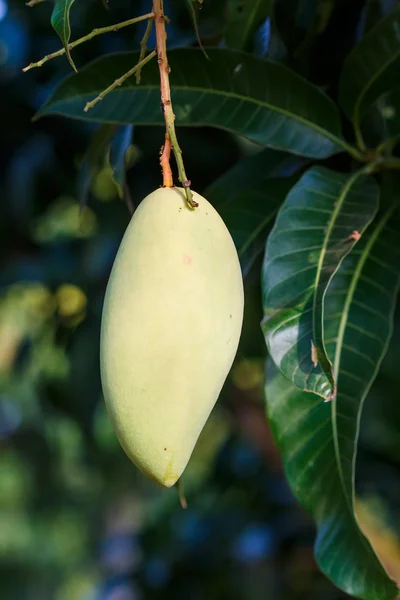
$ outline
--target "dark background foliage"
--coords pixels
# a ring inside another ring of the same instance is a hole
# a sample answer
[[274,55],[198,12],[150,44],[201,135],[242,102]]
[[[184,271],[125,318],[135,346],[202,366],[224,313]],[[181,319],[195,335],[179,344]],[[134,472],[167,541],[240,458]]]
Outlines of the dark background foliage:
[[[101,395],[98,355],[101,308],[107,279],[120,240],[129,219],[129,209],[160,184],[158,153],[163,137],[162,127],[134,127],[129,155],[127,203],[119,198],[106,164],[97,165],[89,193],[89,207],[79,216],[77,172],[97,125],[53,117],[30,121],[52,90],[71,69],[65,57],[22,75],[22,67],[59,48],[59,41],[49,22],[51,8],[46,2],[30,10],[20,0],[0,0],[0,170],[0,576],[2,597],[14,600],[136,600],[146,598],[257,600],[261,598],[323,600],[345,598],[317,569],[313,556],[314,525],[291,496],[264,414],[263,389],[265,346],[259,325],[261,319],[260,256],[246,273],[246,311],[243,335],[235,366],[184,478],[189,509],[181,510],[176,490],[161,490],[139,474],[122,452],[109,426]],[[338,76],[347,52],[366,30],[397,3],[388,1],[340,0],[332,3],[313,0],[277,0],[271,34],[269,21],[258,30],[251,50],[283,62],[336,97]],[[376,541],[383,556],[391,555],[395,574],[399,575],[399,448],[400,414],[398,404],[399,374],[397,364],[400,335],[398,319],[392,344],[364,410],[356,481],[364,513],[372,507],[380,520]],[[254,144],[223,131],[209,128],[177,129],[187,169],[195,190],[201,193],[239,161],[255,152]],[[111,0],[107,11],[98,0],[77,2],[70,14],[74,40],[97,26],[103,26],[132,17],[132,1]],[[73,53],[78,68],[101,53],[137,49],[145,27],[141,25],[94,39]],[[183,0],[170,0],[165,8],[172,21],[169,31],[169,47],[197,44],[191,16]],[[225,2],[205,2],[199,17],[202,39],[210,45],[219,40],[226,15]],[[323,162],[331,168],[346,169],[351,158],[341,154]],[[135,1],[135,14],[149,11],[149,0]]]

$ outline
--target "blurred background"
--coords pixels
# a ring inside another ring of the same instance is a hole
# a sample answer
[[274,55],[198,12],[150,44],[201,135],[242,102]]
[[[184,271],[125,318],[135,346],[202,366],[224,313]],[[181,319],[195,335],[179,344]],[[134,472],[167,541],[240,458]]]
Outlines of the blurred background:
[[[106,162],[97,168],[87,185],[88,205],[80,215],[77,190],[78,173],[96,126],[82,122],[49,117],[32,123],[32,117],[70,67],[65,57],[48,62],[44,67],[21,74],[22,67],[61,47],[49,21],[52,7],[48,1],[29,9],[22,0],[0,0],[0,497],[0,597],[9,600],[136,600],[157,598],[180,600],[325,600],[345,598],[318,571],[313,558],[314,525],[308,516],[296,503],[286,483],[279,458],[264,415],[263,384],[265,349],[259,326],[261,315],[259,277],[261,256],[246,276],[246,312],[242,340],[234,368],[183,478],[188,507],[182,510],[176,489],[163,490],[142,476],[124,455],[112,431],[103,403],[99,375],[99,330],[103,298],[110,269],[133,206],[161,183],[158,154],[163,138],[162,128],[132,128],[128,155],[127,202],[120,199]],[[392,574],[400,581],[400,421],[399,384],[400,321],[397,317],[393,342],[364,410],[357,476],[360,518]],[[326,44],[314,33],[309,37],[318,0],[277,0],[277,17],[282,35],[270,37],[270,22],[259,31],[256,51],[291,64],[297,46],[296,69],[328,88],[344,56],[365,25],[365,1],[336,2]],[[253,146],[222,131],[203,129],[178,130],[186,168],[196,190],[200,193],[243,157],[256,151]],[[76,2],[71,10],[72,40],[89,32],[93,27],[109,25],[150,10],[150,1],[110,0],[108,10],[99,0]],[[73,53],[78,68],[101,53],[137,48],[145,25],[96,38]],[[165,9],[173,20],[168,33],[170,46],[196,43],[191,17],[183,0],[172,0]],[[199,21],[203,39],[212,45],[224,25],[225,2],[206,2]],[[346,11],[345,28],[339,41],[337,31]]]

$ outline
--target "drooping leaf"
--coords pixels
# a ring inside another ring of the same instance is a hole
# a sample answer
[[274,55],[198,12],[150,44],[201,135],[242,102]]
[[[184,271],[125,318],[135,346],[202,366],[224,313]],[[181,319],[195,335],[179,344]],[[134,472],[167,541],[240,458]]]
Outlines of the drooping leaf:
[[399,286],[400,251],[397,232],[390,225],[394,206],[377,223],[368,230],[354,250],[345,259],[334,277],[326,297],[325,314],[328,353],[333,363],[338,385],[337,398],[331,403],[323,403],[318,396],[300,391],[281,375],[270,358],[266,375],[267,411],[276,441],[281,452],[289,482],[300,503],[313,514],[317,525],[315,555],[321,570],[340,588],[349,594],[365,600],[393,600],[398,593],[395,583],[389,579],[368,541],[360,531],[354,513],[354,470],[361,411],[364,400],[375,377],[391,336],[393,315]]
[[370,147],[376,146],[383,142],[391,142],[396,143],[400,136],[400,87],[380,96],[366,112],[362,121],[362,129],[366,140]]
[[285,44],[291,53],[296,51],[299,43],[307,35],[307,31],[313,27],[318,9],[323,4],[318,0],[280,0],[274,3],[274,12],[276,16],[276,21],[280,24],[279,31]]
[[271,24],[271,32],[269,44],[267,57],[272,60],[289,66],[290,60],[288,53],[288,49],[283,41],[276,23],[276,21],[272,16],[270,20]]
[[85,207],[87,204],[88,195],[92,181],[96,174],[100,171],[104,164],[112,139],[117,129],[116,125],[102,124],[93,135],[85,155],[80,165],[77,179],[78,197],[81,208]]
[[51,23],[54,29],[58,34],[65,49],[67,57],[73,69],[78,72],[72,59],[68,45],[71,33],[70,20],[70,13],[71,7],[75,0],[55,0],[55,2],[51,18]]
[[314,45],[318,38],[325,30],[328,26],[336,6],[336,0],[325,0],[321,2],[314,3],[314,9],[315,11],[313,20],[309,25],[300,43],[294,51],[294,55],[302,73],[308,73],[310,69],[311,55],[315,47]]
[[132,124],[118,127],[112,140],[109,152],[109,163],[111,167],[114,181],[118,191],[120,198],[122,198],[124,194],[124,189],[126,174],[126,154],[131,144],[133,127]]
[[225,42],[227,47],[238,50],[247,50],[251,49],[251,42],[257,29],[271,13],[271,0],[228,0],[227,9],[228,13],[225,34]]
[[287,177],[293,174],[306,164],[306,160],[299,157],[294,157],[285,152],[281,152],[266,148],[257,153],[242,159],[235,165],[212,183],[205,191],[205,195],[212,203],[218,207],[225,202],[228,197],[232,201],[238,194],[261,184],[268,185],[268,180],[272,178]]
[[386,16],[390,12],[396,8],[397,0],[367,0],[363,10],[358,28],[358,35],[361,37],[371,30],[379,20]]
[[400,73],[400,7],[382,19],[371,31],[370,30],[349,55],[344,65],[340,82],[340,103],[348,116],[357,128],[363,115],[370,105],[380,96],[398,85]]
[[278,210],[290,189],[296,182],[299,177],[292,177],[305,163],[304,159],[266,148],[258,153],[247,157],[241,160],[209,186],[204,193],[205,197],[217,208],[231,233],[237,248],[242,267],[243,274],[245,277],[263,250],[266,234],[270,228]]
[[[195,126],[213,126],[232,131],[263,145],[289,151],[293,153],[321,159],[349,148],[342,138],[337,108],[322,91],[288,69],[284,66],[243,53],[226,49],[207,49],[211,61],[207,61],[200,49],[186,48],[169,51],[169,60],[171,68],[172,99],[178,125]],[[99,122],[143,124],[163,124],[164,119],[160,107],[160,98],[158,65],[154,62],[149,63],[143,71],[141,85],[137,86],[132,78],[111,92],[89,112],[83,113],[84,105],[135,64],[138,59],[138,53],[119,53],[100,58],[63,81],[37,116],[56,114]]]
[[78,195],[80,206],[84,207],[87,203],[89,191],[95,177],[107,164],[110,170],[110,176],[115,185],[118,195],[122,198],[124,194],[124,189],[126,170],[126,153],[131,143],[133,126],[129,125],[119,126],[111,124],[102,124],[93,135],[86,153],[80,165],[78,176]]
[[199,46],[207,59],[209,58],[203,46],[200,34],[199,24],[198,17],[198,13],[197,9],[202,7],[202,2],[198,3],[197,1],[191,0],[186,0],[186,6],[187,6],[192,19],[193,25],[195,32],[197,41]]
[[374,179],[358,172],[350,176],[331,171],[325,168],[313,167],[302,176],[297,185],[293,187],[279,213],[273,230],[268,238],[262,275],[264,315],[263,329],[270,355],[284,376],[300,389],[314,392],[328,401],[335,396],[336,385],[331,364],[325,349],[323,324],[324,298],[328,284],[343,259],[352,248],[373,218],[378,207],[378,188]]
[[272,21],[271,17],[267,17],[261,25],[257,29],[254,35],[253,52],[256,56],[272,58],[270,51],[271,40],[272,36]]
[[[256,260],[263,250],[267,231],[271,227],[276,214],[290,189],[296,183],[296,176],[284,179],[270,179],[233,195],[227,195],[224,202],[217,204],[218,211],[230,231],[236,246],[242,267],[243,276],[246,276]],[[212,195],[206,197],[212,202]]]

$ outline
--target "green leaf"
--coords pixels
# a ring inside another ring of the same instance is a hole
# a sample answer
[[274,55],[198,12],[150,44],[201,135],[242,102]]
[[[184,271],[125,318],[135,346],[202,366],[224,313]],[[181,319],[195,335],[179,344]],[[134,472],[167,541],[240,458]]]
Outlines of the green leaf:
[[[207,61],[200,49],[186,48],[169,51],[169,58],[171,69],[172,99],[178,125],[195,126],[214,126],[240,134],[262,145],[290,151],[296,154],[322,159],[350,148],[341,136],[339,116],[336,106],[322,91],[282,65],[236,51],[225,49],[209,49],[208,54],[211,60]],[[138,61],[138,53],[119,53],[100,58],[66,79],[61,83],[37,116],[55,114],[94,121],[103,122],[162,125],[164,120],[160,107],[159,75],[157,62],[150,62],[143,71],[141,86],[136,86],[133,77],[111,92],[88,113],[83,112],[84,105],[130,68]]]
[[262,277],[264,315],[263,330],[271,357],[284,376],[300,389],[313,392],[327,400],[333,399],[337,390],[331,363],[325,350],[323,324],[324,298],[327,287],[343,259],[347,255],[373,218],[378,207],[378,188],[373,178],[364,176],[362,170],[350,176],[315,166],[305,173],[289,194],[279,213],[273,230],[267,241]]
[[366,141],[371,147],[390,140],[395,144],[400,136],[400,87],[387,93],[381,95],[367,111],[362,121],[362,130],[365,135]]
[[231,233],[238,252],[244,277],[248,274],[255,261],[263,251],[266,235],[272,224],[278,210],[290,189],[296,182],[299,177],[292,177],[304,164],[304,159],[294,157],[286,153],[272,150],[268,148],[241,160],[209,186],[204,192],[204,196],[216,207]]
[[[225,201],[217,206],[219,213],[230,231],[236,246],[242,267],[243,277],[247,275],[256,260],[263,251],[267,232],[271,226],[278,210],[290,189],[295,184],[297,177],[284,179],[271,179],[242,191],[235,195],[227,195]],[[207,196],[208,199],[212,201],[212,197]]]
[[78,196],[81,207],[85,207],[87,203],[89,191],[95,177],[107,164],[111,171],[110,175],[120,197],[123,198],[126,172],[126,153],[131,144],[132,136],[132,125],[119,126],[107,124],[102,124],[93,135],[86,153],[80,165],[78,176]]
[[318,8],[321,8],[323,3],[319,0],[279,0],[279,2],[274,2],[274,11],[276,18],[276,22],[279,23],[279,29],[282,39],[289,51],[289,54],[296,52],[299,42],[307,35],[307,31],[311,30],[316,20]]
[[51,23],[54,29],[59,36],[65,49],[67,57],[74,71],[78,72],[72,59],[68,45],[70,39],[71,31],[69,16],[71,7],[75,0],[55,0],[55,4],[53,10],[51,18]]
[[281,152],[266,148],[255,154],[245,157],[211,184],[205,191],[205,195],[214,205],[218,207],[225,202],[228,197],[232,199],[239,194],[262,184],[268,185],[268,181],[272,178],[285,177],[293,174],[307,163],[304,159],[292,156],[285,152]]
[[344,65],[341,77],[339,94],[342,107],[357,129],[363,115],[368,108],[379,96],[393,88],[394,82],[398,81],[400,73],[400,7],[383,19],[369,32],[365,36],[349,55]]
[[399,285],[400,252],[398,242],[398,232],[390,228],[394,206],[374,226],[370,228],[350,255],[344,260],[327,293],[325,313],[328,352],[333,363],[338,385],[337,399],[330,403],[322,403],[318,396],[300,391],[278,372],[270,359],[268,363],[266,385],[267,411],[277,444],[280,449],[289,483],[300,503],[313,514],[317,525],[315,555],[321,570],[340,588],[349,594],[367,600],[392,600],[397,594],[395,583],[389,579],[369,543],[359,529],[354,513],[354,471],[360,419],[363,402],[375,377],[390,340],[393,316]]
[[198,2],[194,0],[186,0],[186,5],[188,9],[192,19],[193,25],[195,31],[197,42],[203,53],[208,60],[209,58],[203,46],[200,34],[197,9],[202,7],[202,2]]
[[372,29],[381,18],[385,17],[390,12],[396,8],[397,2],[399,0],[367,0],[360,19],[359,30],[362,35],[366,33]]
[[133,126],[131,125],[125,125],[118,128],[112,140],[108,155],[109,162],[112,172],[113,179],[118,191],[120,198],[123,198],[124,194],[124,188],[126,176],[126,154],[130,146],[131,146]]
[[103,167],[112,139],[116,132],[117,128],[115,125],[104,124],[99,127],[92,137],[85,155],[80,165],[77,179],[78,197],[81,208],[87,206],[88,195],[91,184],[94,178]]
[[251,49],[251,41],[257,29],[271,13],[271,0],[228,0],[227,11],[228,9],[227,24],[225,34],[225,40],[227,47],[239,50],[247,50]]

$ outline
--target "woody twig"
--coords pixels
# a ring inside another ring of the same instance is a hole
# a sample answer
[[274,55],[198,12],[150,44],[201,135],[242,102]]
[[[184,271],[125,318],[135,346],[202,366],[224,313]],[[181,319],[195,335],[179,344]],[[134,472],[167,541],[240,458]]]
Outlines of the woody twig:
[[[90,33],[83,37],[75,41],[68,44],[68,49],[71,50],[77,46],[90,40],[99,35],[111,32],[115,32],[123,28],[147,19],[152,22],[154,15],[153,13],[149,13],[109,26],[95,29]],[[52,59],[64,55],[67,49],[63,48],[53,53],[48,55],[37,62],[29,64],[27,67],[23,68],[24,73],[25,72],[33,68],[41,67],[48,61]],[[28,5],[33,6],[30,2]]]

